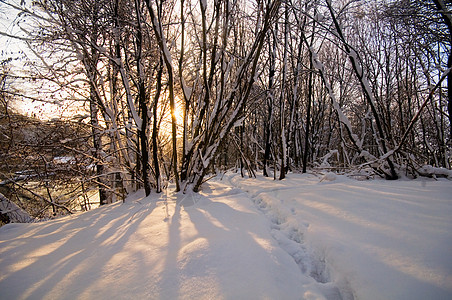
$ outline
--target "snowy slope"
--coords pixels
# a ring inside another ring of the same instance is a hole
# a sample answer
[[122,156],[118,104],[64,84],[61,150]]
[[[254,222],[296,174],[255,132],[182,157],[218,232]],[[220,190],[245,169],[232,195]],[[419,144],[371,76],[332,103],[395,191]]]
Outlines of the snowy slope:
[[358,181],[341,176],[327,176],[300,175],[292,174],[287,181],[279,182],[266,178],[244,180],[236,176],[231,180],[234,184],[249,192],[256,202],[275,224],[273,234],[278,240],[282,240],[281,245],[287,244],[287,236],[292,240],[298,240],[324,269],[320,275],[322,280],[334,282],[343,292],[343,296],[359,299],[452,299],[452,182],[445,179],[441,180],[387,181],[380,180]]
[[152,194],[147,198],[133,194],[125,204],[115,204],[78,215],[36,224],[10,224],[0,228],[0,299],[277,299],[452,299],[452,185],[450,181],[355,181],[338,175],[322,179],[311,175],[290,174],[286,181],[274,181],[268,178],[244,179],[235,173],[207,182],[200,194]]
[[270,223],[255,207],[247,195],[218,182],[206,186],[204,194],[198,195],[152,195],[148,200],[135,196],[135,201],[103,207],[80,215],[37,224],[11,224],[0,228],[0,299],[260,299],[298,299],[304,294],[311,295],[320,294],[313,279],[301,274],[293,260],[270,235]]

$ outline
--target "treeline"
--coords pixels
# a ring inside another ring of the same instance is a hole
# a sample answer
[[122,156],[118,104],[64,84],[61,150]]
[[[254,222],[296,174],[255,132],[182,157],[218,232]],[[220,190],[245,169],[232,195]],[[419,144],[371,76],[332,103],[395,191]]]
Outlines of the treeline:
[[42,85],[53,86],[62,99],[75,100],[89,112],[89,155],[95,167],[95,184],[99,190],[101,204],[113,202],[119,190],[133,191],[143,187],[148,195],[152,191],[161,192],[167,182],[174,182],[177,190],[198,190],[211,172],[236,167],[252,176],[259,172],[282,180],[289,171],[305,171],[316,167],[349,170],[365,169],[386,179],[396,179],[404,175],[413,176],[426,175],[422,165],[450,168],[451,144],[452,55],[451,50],[452,36],[451,5],[442,0],[345,1],[317,0],[217,0],[213,1],[159,0],[36,0],[30,5],[2,1],[21,13],[26,22],[27,42],[35,57],[29,64],[31,77]]

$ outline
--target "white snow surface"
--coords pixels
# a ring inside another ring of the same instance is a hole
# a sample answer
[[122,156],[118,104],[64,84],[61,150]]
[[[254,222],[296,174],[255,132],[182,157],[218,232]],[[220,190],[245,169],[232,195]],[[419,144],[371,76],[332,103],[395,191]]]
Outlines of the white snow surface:
[[290,174],[284,181],[275,181],[270,178],[241,178],[239,174],[229,173],[208,181],[200,194],[153,193],[146,198],[139,193],[130,196],[126,202],[106,206],[84,213],[46,222],[29,224],[9,224],[0,228],[0,299],[452,299],[452,182],[446,179],[384,181],[380,180],[358,181],[341,175],[325,176]]

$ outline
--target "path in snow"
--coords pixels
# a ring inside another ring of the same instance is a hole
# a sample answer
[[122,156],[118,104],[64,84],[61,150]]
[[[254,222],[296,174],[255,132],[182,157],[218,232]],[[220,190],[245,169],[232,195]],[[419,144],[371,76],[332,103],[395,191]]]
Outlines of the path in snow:
[[[260,210],[271,220],[271,232],[272,236],[278,243],[280,247],[288,253],[299,267],[302,274],[312,278],[321,286],[323,296],[327,299],[333,299],[354,300],[353,292],[346,281],[335,281],[332,279],[326,264],[324,256],[313,252],[306,244],[304,237],[304,233],[309,226],[307,222],[294,220],[295,210],[293,207],[283,205],[283,199],[280,199],[280,195],[289,194],[293,191],[301,188],[299,182],[295,182],[291,179],[287,179],[283,181],[275,181],[267,182],[269,178],[259,177],[258,182],[254,182],[255,186],[251,187],[237,174],[227,176],[228,181],[236,189],[240,187],[247,192],[249,196]],[[280,201],[280,205],[271,205],[267,194],[277,194],[275,201]],[[253,179],[246,180],[252,182]]]
[[301,299],[330,299],[324,286],[311,278],[302,274],[290,255],[281,249],[270,233],[271,224],[254,205],[246,193],[219,180],[213,180],[206,184],[201,194],[153,194],[147,198],[133,194],[125,204],[117,203],[77,215],[46,222],[31,224],[9,224],[0,228],[0,299]]
[[452,183],[447,180],[409,180],[387,181],[382,180],[358,181],[339,176],[331,180],[324,180],[313,175],[290,174],[286,180],[274,182],[271,178],[244,179],[232,174],[230,180],[233,185],[248,192],[254,200],[257,206],[269,217],[274,225],[273,236],[286,251],[293,256],[303,272],[312,276],[321,282],[331,282],[338,287],[344,299],[452,299]]
[[206,183],[199,194],[152,194],[147,198],[133,194],[125,204],[117,203],[77,215],[35,224],[9,224],[0,228],[0,299],[286,299],[452,299],[452,183],[446,180],[404,181],[355,181],[339,175],[331,181],[311,175],[290,174],[284,181],[274,181],[268,178],[244,179],[237,174],[226,174],[222,180],[216,178]]

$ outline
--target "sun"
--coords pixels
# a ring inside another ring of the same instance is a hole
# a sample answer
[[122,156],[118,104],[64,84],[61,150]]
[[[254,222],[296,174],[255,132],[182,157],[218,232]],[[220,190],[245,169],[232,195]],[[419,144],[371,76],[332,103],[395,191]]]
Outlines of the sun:
[[184,108],[183,101],[177,97],[176,98],[175,105],[175,109],[174,113],[176,118],[176,121],[178,126],[182,126],[184,122]]
[[[161,120],[159,130],[159,132],[166,136],[171,136],[172,132],[172,118],[171,111],[168,99],[164,99],[167,100],[159,102],[159,109],[158,109]],[[175,96],[175,104],[174,115],[176,119],[176,125],[177,131],[176,135],[179,139],[183,134],[184,120],[184,103],[183,99],[179,98],[180,97]]]

